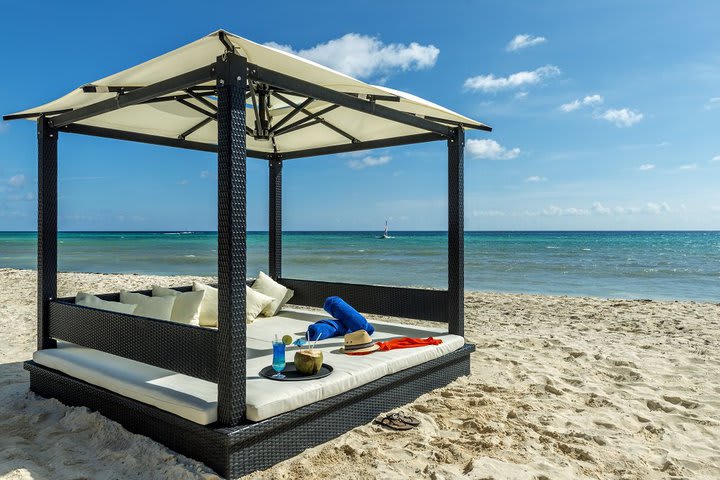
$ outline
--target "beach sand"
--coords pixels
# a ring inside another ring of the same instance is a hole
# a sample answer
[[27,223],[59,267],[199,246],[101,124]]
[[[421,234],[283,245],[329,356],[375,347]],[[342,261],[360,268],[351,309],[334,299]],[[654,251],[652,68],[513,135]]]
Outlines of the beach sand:
[[[707,303],[612,300],[531,295],[468,293],[466,297],[466,338],[478,347],[472,358],[472,375],[424,396],[406,408],[423,421],[417,430],[397,433],[368,424],[249,478],[293,478],[388,479],[404,478],[539,479],[613,478],[617,479],[720,478],[720,305]],[[31,479],[217,478],[209,469],[146,438],[128,433],[117,424],[83,408],[70,408],[28,393],[28,376],[21,366],[35,348],[35,272],[0,269],[0,479]],[[153,282],[168,285],[188,284],[191,278],[66,273],[59,276],[59,295],[74,295],[79,289],[102,293],[150,286]]]

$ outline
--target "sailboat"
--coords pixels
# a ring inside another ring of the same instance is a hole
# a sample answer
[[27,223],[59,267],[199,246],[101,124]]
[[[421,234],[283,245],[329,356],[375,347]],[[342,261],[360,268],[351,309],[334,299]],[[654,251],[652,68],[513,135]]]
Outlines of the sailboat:
[[385,227],[383,235],[377,238],[384,239],[391,239],[395,237],[389,236],[388,225],[388,223],[386,219],[385,226]]

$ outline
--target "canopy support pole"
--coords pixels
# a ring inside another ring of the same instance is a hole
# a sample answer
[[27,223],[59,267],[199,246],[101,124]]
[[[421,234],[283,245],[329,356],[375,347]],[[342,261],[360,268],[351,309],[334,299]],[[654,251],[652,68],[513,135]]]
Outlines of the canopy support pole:
[[268,163],[269,165],[269,271],[270,277],[277,281],[282,275],[282,174],[283,162],[274,154]]
[[246,133],[245,91],[247,66],[245,58],[231,53],[227,53],[217,58],[218,128],[218,293],[218,421],[225,426],[237,425],[245,418],[246,398],[246,326],[245,322],[246,298]]
[[37,254],[37,350],[56,348],[56,341],[49,337],[49,304],[57,295],[57,149],[58,131],[50,126],[45,116],[40,116],[37,121],[38,159],[38,221]]
[[464,172],[464,149],[465,137],[463,127],[453,128],[451,136],[447,139],[448,151],[448,311],[449,333],[464,336]]

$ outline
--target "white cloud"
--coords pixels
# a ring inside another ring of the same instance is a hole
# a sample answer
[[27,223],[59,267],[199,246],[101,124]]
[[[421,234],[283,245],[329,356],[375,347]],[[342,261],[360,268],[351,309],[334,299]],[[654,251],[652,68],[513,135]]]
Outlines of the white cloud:
[[395,43],[391,44],[384,44],[379,38],[355,33],[348,33],[341,37],[315,46],[307,49],[294,50],[291,46],[270,42],[265,45],[291,53],[337,70],[351,76],[367,78],[375,75],[389,73],[396,70],[404,71],[425,69],[434,66],[440,51],[437,47],[430,45],[423,45],[413,42],[408,45]]
[[535,36],[527,34],[519,34],[514,37],[508,44],[506,47],[506,51],[515,51],[532,46],[538,45],[547,42],[546,38],[541,36]]
[[17,174],[10,178],[7,182],[10,186],[18,188],[23,186],[26,182],[26,178],[25,175],[21,174]]
[[620,109],[609,109],[596,117],[598,118],[612,123],[618,127],[629,127],[639,122],[645,117],[643,113],[626,108]]
[[546,65],[531,71],[523,71],[512,74],[507,77],[497,77],[493,74],[471,77],[465,80],[464,87],[470,90],[493,91],[516,88],[539,83],[545,79],[554,77],[561,74],[560,69],[553,65]]
[[186,179],[182,179],[177,182],[177,186],[178,185],[184,186],[189,184],[189,181]]
[[623,215],[634,215],[638,214],[649,215],[659,215],[671,212],[673,211],[667,202],[649,202],[643,205],[637,206],[620,206],[610,207],[605,205],[600,202],[594,202],[590,208],[578,207],[560,207],[552,205],[540,211],[526,211],[525,216],[571,216],[614,215],[618,216]]
[[208,178],[210,176],[210,172],[205,170],[204,170],[200,172],[200,178]]
[[602,104],[604,100],[602,96],[598,94],[594,94],[586,96],[581,99],[576,99],[571,102],[564,104],[560,106],[560,110],[567,113],[574,111],[584,106],[594,106]]
[[568,208],[562,208],[555,206],[550,206],[542,211],[541,214],[545,216],[585,216],[590,214],[590,211],[586,209],[572,207]]
[[716,212],[720,212],[720,205],[716,206],[712,206],[711,209],[712,211]]
[[662,202],[658,203],[654,202],[649,202],[641,206],[617,206],[613,208],[613,213],[618,215],[639,214],[651,214],[655,215],[669,212],[672,210],[667,202]]
[[354,169],[363,169],[369,167],[373,167],[383,165],[388,163],[391,161],[391,157],[387,155],[381,156],[368,156],[358,159],[353,159],[347,162],[348,166]]
[[530,176],[524,181],[529,182],[542,182],[547,181],[547,178],[546,177],[536,176]]
[[515,98],[520,99],[526,98],[528,96],[528,92],[526,91],[520,91],[522,92],[518,92],[515,94]]
[[698,167],[696,163],[694,163],[690,164],[681,165],[678,170],[696,170],[697,168]]
[[704,108],[707,110],[711,110],[716,108],[720,108],[720,97],[712,97],[714,98],[710,98]]
[[507,214],[505,212],[498,210],[485,210],[483,211],[475,210],[471,213],[473,217],[499,217],[504,216]]
[[480,159],[499,160],[507,160],[515,158],[520,155],[521,152],[519,148],[507,149],[494,140],[486,139],[475,140],[477,139],[471,139],[466,142],[466,149],[470,156]]
[[639,170],[644,171],[646,171],[654,169],[656,166],[655,164],[651,164],[647,163],[649,164],[644,164],[640,165]]
[[715,155],[717,156],[712,157],[711,161],[716,162],[720,162],[720,155]]
[[591,211],[594,213],[602,215],[607,215],[612,213],[612,211],[610,208],[606,207],[601,203],[599,202],[595,202],[592,206]]

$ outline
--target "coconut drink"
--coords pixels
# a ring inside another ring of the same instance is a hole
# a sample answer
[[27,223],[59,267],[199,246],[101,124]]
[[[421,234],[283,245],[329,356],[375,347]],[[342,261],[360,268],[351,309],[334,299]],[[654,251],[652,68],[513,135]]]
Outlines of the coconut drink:
[[311,349],[300,350],[295,353],[294,362],[297,371],[304,375],[316,375],[320,370],[323,363],[323,354],[321,350]]

